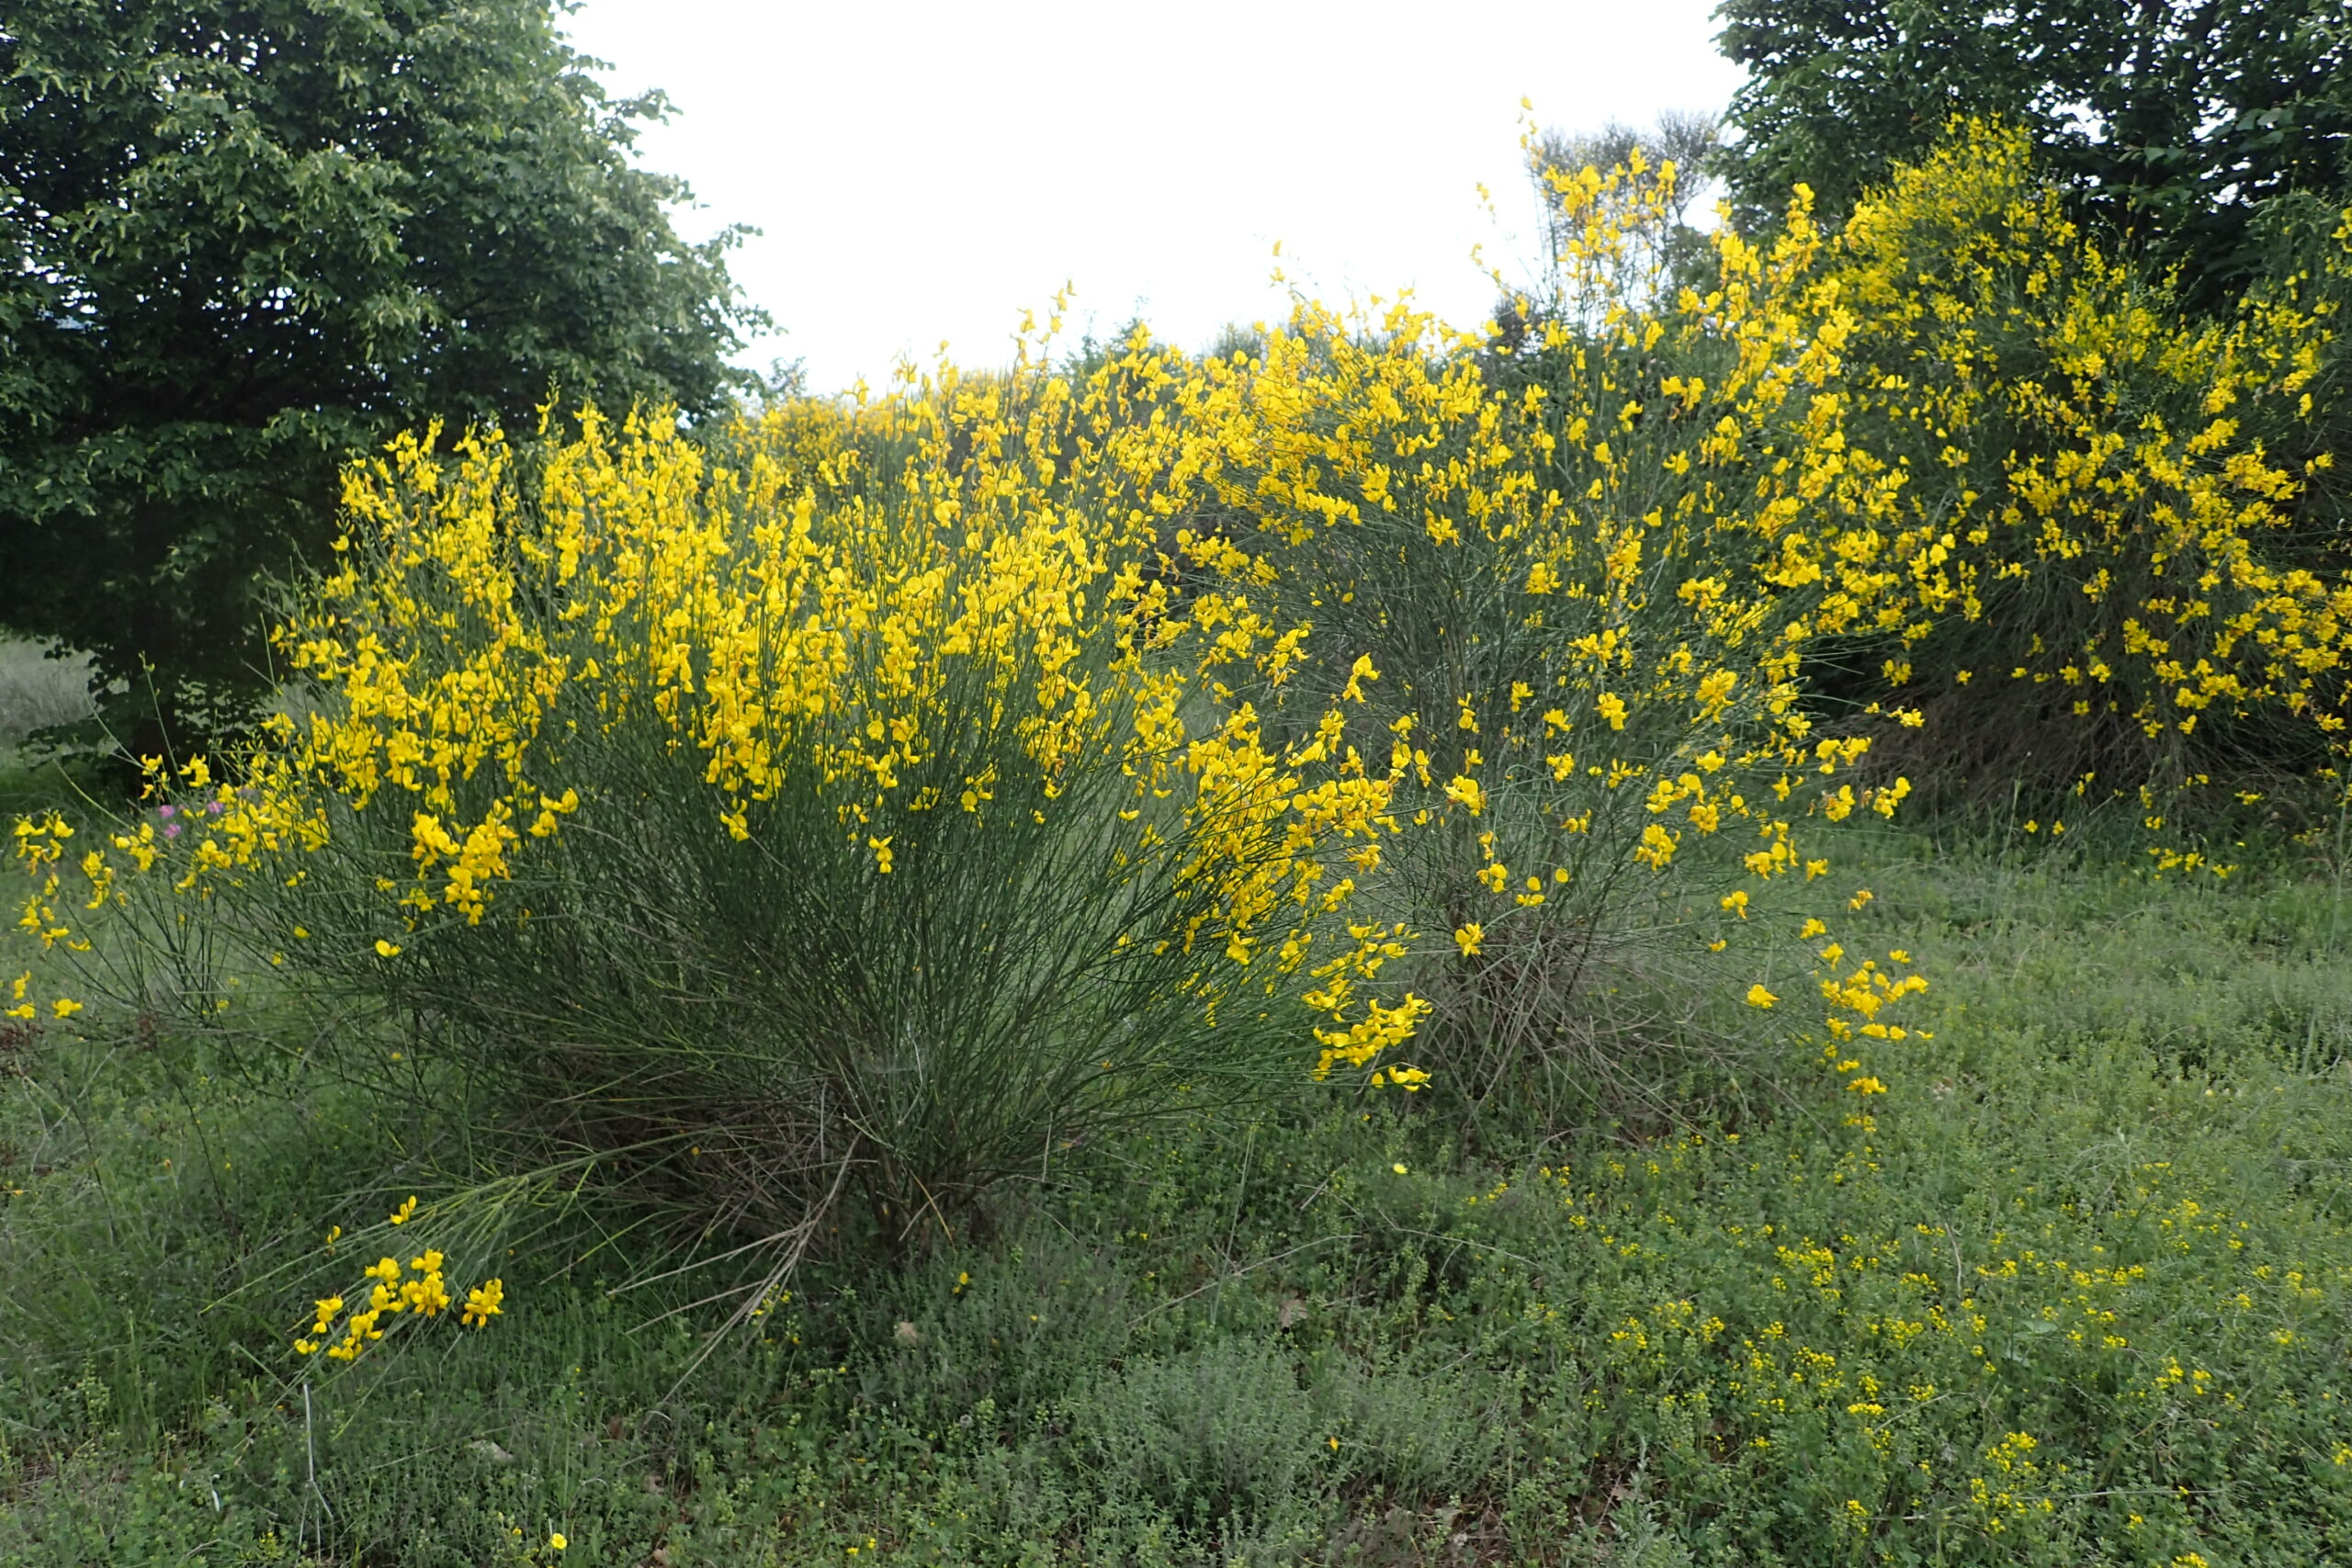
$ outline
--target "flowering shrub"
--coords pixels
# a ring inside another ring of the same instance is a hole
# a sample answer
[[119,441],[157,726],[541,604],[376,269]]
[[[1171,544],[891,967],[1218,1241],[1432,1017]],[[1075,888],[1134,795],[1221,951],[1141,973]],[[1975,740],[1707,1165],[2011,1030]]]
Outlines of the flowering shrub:
[[1824,592],[1815,630],[1862,673],[1861,689],[1926,704],[1945,764],[2006,794],[2013,777],[2048,785],[2095,773],[2109,789],[2162,791],[2202,776],[2330,768],[2345,743],[2352,599],[2339,531],[2315,531],[2302,502],[2334,459],[2299,434],[2316,415],[2312,391],[2335,356],[2332,282],[2348,270],[2343,231],[2312,277],[2288,278],[2222,324],[2186,318],[2168,292],[2080,231],[2034,170],[2021,132],[1962,121],[1937,152],[1858,206],[1834,250],[1816,257],[1803,319],[1839,330],[1846,471],[1830,505],[1777,534],[1769,581]]
[[[1401,305],[1369,323],[1304,307],[1258,355],[1206,363],[1186,405],[1202,446],[1189,470],[1212,526],[1178,538],[1200,570],[1261,593],[1278,620],[1311,622],[1321,657],[1287,678],[1309,714],[1338,703],[1357,717],[1365,750],[1385,750],[1416,829],[1402,842],[1400,904],[1410,925],[1437,933],[1441,973],[1428,981],[1447,1065],[1475,1094],[1565,1051],[1582,1087],[1599,1075],[1653,1096],[1667,1076],[1623,1031],[1593,1032],[1616,993],[1670,1010],[1628,1020],[1653,1044],[1747,1045],[1778,1033],[1887,1033],[1875,989],[1822,969],[1827,1013],[1763,1015],[1789,979],[1845,957],[1797,945],[1797,918],[1748,920],[1784,876],[1802,886],[1828,874],[1818,832],[1860,812],[1892,815],[1909,783],[1860,785],[1843,776],[1871,747],[1868,737],[1817,734],[1797,681],[1811,595],[1779,589],[1749,570],[1758,543],[1811,503],[1836,473],[1836,412],[1791,412],[1799,389],[1837,374],[1837,330],[1805,331],[1792,299],[1820,244],[1799,212],[1770,252],[1722,241],[1720,289],[1660,310],[1657,230],[1671,219],[1673,174],[1637,163],[1612,174],[1554,172],[1569,238],[1562,295],[1532,312],[1542,330],[1490,356]],[[1793,466],[1755,443],[1792,419],[1816,423],[1825,439]],[[1753,1009],[1698,1028],[1697,998],[1744,998]],[[1839,897],[1810,912],[1804,941],[1822,935]],[[1870,1016],[1850,1016],[1848,995],[1871,996]]]
[[944,378],[823,422],[792,410],[708,456],[652,417],[614,426],[591,412],[525,483],[514,450],[494,435],[469,437],[446,457],[428,432],[349,475],[341,561],[281,638],[322,700],[242,762],[232,789],[197,763],[166,809],[123,829],[86,864],[96,901],[124,868],[179,896],[144,922],[164,942],[198,899],[225,939],[324,994],[364,1000],[402,1022],[426,1059],[547,1151],[593,1152],[724,1215],[791,1214],[854,1179],[898,1225],[949,1222],[957,1201],[1102,1126],[1317,1072],[1363,1070],[1410,1034],[1426,1004],[1375,989],[1399,933],[1348,916],[1356,880],[1378,865],[1393,781],[1331,746],[1341,717],[1283,741],[1195,673],[1236,661],[1276,676],[1299,638],[1173,592],[1149,558],[1150,515],[1134,498],[1159,458],[1134,407],[1170,369],[1142,344],[1078,386],[1031,367],[995,380]]

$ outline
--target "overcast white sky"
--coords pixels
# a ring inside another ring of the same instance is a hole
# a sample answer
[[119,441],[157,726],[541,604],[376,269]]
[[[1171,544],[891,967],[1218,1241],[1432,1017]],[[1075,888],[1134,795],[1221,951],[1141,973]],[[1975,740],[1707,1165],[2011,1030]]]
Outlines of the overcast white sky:
[[766,0],[588,0],[568,23],[577,48],[610,62],[612,89],[664,88],[680,112],[642,142],[646,165],[689,178],[702,205],[681,223],[691,238],[737,221],[763,229],[732,260],[734,276],[784,331],[741,355],[746,364],[800,357],[818,391],[882,378],[901,355],[927,362],[944,339],[967,363],[1001,363],[1024,306],[1044,309],[1065,280],[1077,286],[1069,329],[1109,331],[1139,312],[1173,343],[1204,348],[1224,322],[1280,318],[1287,297],[1269,282],[1275,242],[1293,281],[1332,302],[1409,287],[1450,320],[1483,320],[1493,291],[1471,256],[1477,244],[1512,277],[1527,276],[1535,209],[1516,164],[1523,95],[1543,124],[1586,129],[1611,118],[1645,123],[1663,108],[1720,109],[1739,76],[1712,48],[1711,0],[1463,0],[1409,7],[1306,0],[1179,0],[1148,6],[1042,0],[813,5]]

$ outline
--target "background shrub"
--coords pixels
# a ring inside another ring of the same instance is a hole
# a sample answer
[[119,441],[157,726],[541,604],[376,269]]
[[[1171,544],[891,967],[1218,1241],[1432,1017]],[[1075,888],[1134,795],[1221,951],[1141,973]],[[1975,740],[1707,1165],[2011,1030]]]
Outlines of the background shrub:
[[1925,703],[1947,774],[1973,778],[1978,794],[2018,782],[2046,794],[2089,773],[2109,788],[2172,788],[2200,773],[2251,784],[2310,774],[2341,751],[2346,717],[2345,642],[2352,619],[2341,537],[2311,531],[2304,500],[2334,463],[2325,451],[2283,464],[2314,407],[2306,392],[2335,355],[2333,312],[2285,296],[2258,297],[2234,321],[2210,325],[2187,317],[2170,292],[2077,230],[2017,132],[1963,123],[1942,148],[1857,208],[1826,269],[1854,325],[1845,348],[1855,460],[1900,476],[1883,505],[1783,539],[1779,576],[1833,575],[1858,613],[1836,632],[1852,674],[1828,683]]

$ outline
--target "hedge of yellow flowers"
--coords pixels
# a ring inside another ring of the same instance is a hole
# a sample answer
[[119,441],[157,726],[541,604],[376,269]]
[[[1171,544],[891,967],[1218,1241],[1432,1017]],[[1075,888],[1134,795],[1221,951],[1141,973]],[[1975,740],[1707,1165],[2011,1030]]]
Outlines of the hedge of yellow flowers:
[[[1542,1053],[1604,974],[1642,966],[1739,1003],[1745,1028],[1810,1035],[1860,1085],[1886,1083],[1849,1043],[1900,1037],[1888,1008],[1918,985],[1900,960],[1850,957],[1831,934],[1830,834],[1896,810],[1921,766],[2143,797],[2245,763],[2329,775],[2344,744],[2352,584],[2307,504],[2331,457],[2312,446],[2352,238],[2223,323],[2200,323],[2071,224],[2013,132],[1965,122],[1826,234],[1799,191],[1776,234],[1717,233],[1702,277],[1672,270],[1672,167],[1549,172],[1568,250],[1516,333],[1459,335],[1403,304],[1356,317],[1306,305],[1249,349],[1196,359],[1135,336],[1059,370],[1030,342],[1004,373],[909,372],[881,395],[797,401],[689,441],[654,410],[527,443],[418,433],[350,473],[343,556],[283,637],[318,698],[218,782],[198,762],[144,816],[91,842],[57,819],[19,826],[26,937],[76,960],[73,909],[158,885],[233,915],[148,921],[191,995],[216,1008],[201,943],[221,941],[387,1005],[531,1106],[539,1132],[565,1146],[652,1148],[699,1189],[760,1190],[780,1160],[804,1187],[846,1161],[904,1212],[1030,1166],[1093,1126],[1299,1070],[1420,1086],[1434,1053]],[[75,1006],[26,972],[5,1000],[17,1017]]]

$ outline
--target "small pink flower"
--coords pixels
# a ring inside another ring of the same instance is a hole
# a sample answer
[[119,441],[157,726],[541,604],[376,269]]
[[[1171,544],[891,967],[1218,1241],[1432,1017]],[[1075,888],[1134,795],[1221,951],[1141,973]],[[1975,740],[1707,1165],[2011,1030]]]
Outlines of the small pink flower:
[[180,825],[176,823],[170,823],[164,828],[164,835],[167,840],[176,838],[181,830]]
[[167,821],[175,815],[175,807],[169,803],[157,807],[157,815]]
[[224,810],[223,802],[216,799],[209,803],[206,808],[208,815],[218,816]]

